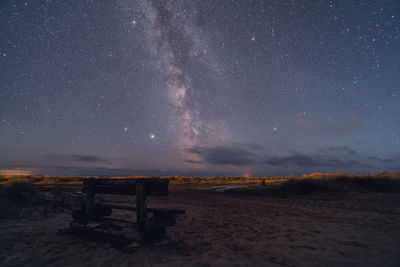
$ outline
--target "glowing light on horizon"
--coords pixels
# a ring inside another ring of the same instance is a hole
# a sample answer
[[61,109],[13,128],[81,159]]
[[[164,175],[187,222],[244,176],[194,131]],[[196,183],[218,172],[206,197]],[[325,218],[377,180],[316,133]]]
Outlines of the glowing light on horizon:
[[32,170],[28,170],[12,169],[3,169],[1,170],[0,168],[0,175],[31,175],[33,174]]

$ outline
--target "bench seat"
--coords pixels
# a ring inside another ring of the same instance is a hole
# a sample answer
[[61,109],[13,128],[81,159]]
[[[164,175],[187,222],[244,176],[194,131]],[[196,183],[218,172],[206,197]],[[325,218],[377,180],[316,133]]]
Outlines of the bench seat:
[[[117,209],[126,210],[136,211],[137,210],[136,205],[131,205],[115,203],[107,202],[96,202],[96,205],[113,209]],[[147,208],[147,211],[156,214],[169,214],[173,215],[178,214],[185,214],[185,210],[177,209],[154,208]]]

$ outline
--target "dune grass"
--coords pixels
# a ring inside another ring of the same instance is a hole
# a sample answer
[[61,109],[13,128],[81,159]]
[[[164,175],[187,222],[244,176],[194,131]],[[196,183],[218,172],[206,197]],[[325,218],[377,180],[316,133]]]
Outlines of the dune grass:
[[286,192],[296,194],[306,194],[316,192],[337,192],[360,191],[385,192],[390,193],[400,193],[400,173],[382,173],[375,175],[357,175],[335,174],[313,174],[295,178],[292,178],[282,184],[279,188],[282,192]]
[[8,183],[9,181],[17,179],[24,180],[34,185],[42,186],[63,185],[73,185],[75,184],[80,185],[84,179],[89,178],[90,177],[82,176],[56,176],[42,175],[44,176],[36,175],[21,176],[19,175],[3,175],[5,176],[0,176],[0,185]]
[[16,202],[21,202],[25,201],[26,196],[28,196],[34,193],[34,188],[32,183],[27,180],[29,179],[16,177],[17,178],[12,178],[3,183],[1,188],[0,189],[0,195],[1,197],[5,197]]
[[[285,176],[279,177],[243,177],[221,176],[199,177],[170,176],[158,177],[164,179],[169,179],[171,185],[174,184],[182,185],[197,184],[221,184],[219,185],[228,184],[263,184],[274,183],[284,181],[289,178]],[[25,179],[36,186],[40,186],[75,185],[80,186],[85,179],[92,177],[96,178],[100,178],[99,176],[50,176],[46,175],[42,176],[13,176],[7,175],[9,176],[0,176],[0,184],[4,184],[11,179]],[[152,177],[146,176],[140,176],[118,177],[105,176],[101,178],[123,179],[129,179],[150,178]]]
[[30,200],[35,193],[34,185],[25,178],[17,177],[12,178],[2,182],[0,189],[0,218],[12,218],[17,217],[20,212],[22,208],[30,204]]
[[[297,177],[279,176],[281,177],[239,177],[225,176],[203,177],[165,176],[160,178],[165,179],[169,179],[171,185],[213,185],[238,184],[262,186],[256,190],[263,191],[268,190],[272,187],[278,191],[296,194],[303,194],[321,191],[330,191],[343,192],[353,190],[361,190],[381,192],[400,192],[400,173],[383,172],[383,173],[372,175],[354,175],[339,173],[340,174],[320,173],[313,173]],[[17,181],[23,181],[35,186],[81,186],[82,182],[89,177],[89,176],[0,176],[0,185],[14,184]],[[121,179],[152,178],[144,176],[114,177],[108,176],[106,178]],[[14,185],[21,187],[28,185]],[[99,176],[90,176],[91,177],[100,178]]]

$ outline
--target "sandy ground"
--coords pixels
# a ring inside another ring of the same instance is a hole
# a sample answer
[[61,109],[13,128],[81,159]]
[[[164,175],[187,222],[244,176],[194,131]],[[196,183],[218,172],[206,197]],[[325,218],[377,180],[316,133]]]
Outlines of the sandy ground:
[[186,209],[186,214],[178,216],[176,225],[168,229],[168,236],[173,240],[166,245],[141,247],[130,255],[105,243],[90,241],[75,235],[56,235],[58,229],[67,227],[72,217],[67,213],[59,213],[37,218],[0,221],[0,266],[133,266],[281,266],[400,266],[400,195],[371,193],[321,194],[283,198],[274,196],[256,196],[192,189],[182,189],[170,187],[170,196],[160,198],[150,198],[149,206],[182,208]]

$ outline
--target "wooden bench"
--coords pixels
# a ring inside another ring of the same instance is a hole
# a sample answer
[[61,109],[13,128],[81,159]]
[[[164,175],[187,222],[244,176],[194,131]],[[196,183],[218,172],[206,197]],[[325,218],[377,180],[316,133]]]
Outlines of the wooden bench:
[[[180,214],[184,214],[185,210],[178,209],[150,208],[147,207],[147,196],[168,196],[168,179],[153,178],[137,179],[100,179],[90,178],[84,181],[82,191],[86,196],[82,204],[82,208],[73,212],[74,224],[87,225],[91,222],[126,223],[135,228],[140,234],[142,243],[146,243],[161,240],[165,237],[166,227],[175,225],[176,222],[175,215]],[[124,204],[94,201],[96,194],[134,195],[136,195],[136,205],[128,205]],[[115,218],[109,217],[112,213],[113,209],[127,210],[136,212],[136,222],[120,220]],[[149,217],[147,213],[151,213],[153,216]]]

